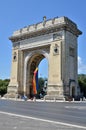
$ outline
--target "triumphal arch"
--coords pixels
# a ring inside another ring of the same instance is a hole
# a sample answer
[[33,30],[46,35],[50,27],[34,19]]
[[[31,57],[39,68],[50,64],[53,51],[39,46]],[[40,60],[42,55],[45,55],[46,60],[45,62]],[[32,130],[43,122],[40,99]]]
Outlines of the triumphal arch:
[[8,88],[8,95],[11,97],[15,97],[16,94],[23,95],[27,95],[29,98],[32,92],[32,85],[33,73],[35,69],[39,64],[44,57],[48,60],[48,86],[46,98],[50,98],[52,97],[57,98],[64,97],[64,95],[68,95],[73,96],[77,95],[77,88],[78,84],[77,79],[77,39],[81,32],[77,27],[77,25],[68,18],[66,17],[57,17],[46,21],[46,17],[44,17],[42,22],[35,24],[27,26],[21,29],[14,32],[13,35],[9,38],[12,42],[12,62],[11,75],[10,82]]

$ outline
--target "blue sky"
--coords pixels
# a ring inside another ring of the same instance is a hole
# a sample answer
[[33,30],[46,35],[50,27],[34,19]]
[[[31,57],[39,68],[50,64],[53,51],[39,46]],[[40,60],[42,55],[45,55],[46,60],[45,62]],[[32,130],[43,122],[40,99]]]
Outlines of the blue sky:
[[[86,0],[0,0],[0,79],[10,78],[11,66],[11,62],[12,46],[11,42],[8,38],[12,35],[13,31],[24,27],[25,26],[29,25],[42,21],[44,15],[45,16],[49,19],[56,17],[66,16],[68,17],[78,25],[78,27],[83,33],[78,39],[78,60],[79,64],[78,73],[82,73],[86,74]],[[41,61],[43,62],[42,69],[40,69],[44,71],[40,71],[40,75],[46,76],[47,72],[46,66],[48,66],[45,62]]]

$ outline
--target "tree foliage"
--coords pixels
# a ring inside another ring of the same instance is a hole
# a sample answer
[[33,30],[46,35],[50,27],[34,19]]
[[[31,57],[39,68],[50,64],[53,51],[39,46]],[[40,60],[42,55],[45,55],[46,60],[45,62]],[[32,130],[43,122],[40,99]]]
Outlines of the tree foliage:
[[42,91],[44,86],[44,80],[41,76],[38,80],[39,90],[38,88],[38,93],[39,95]]
[[44,97],[45,93],[43,90],[44,84],[47,79],[48,78],[42,78],[41,76],[38,80],[38,82],[39,88],[37,92],[37,95],[39,98],[40,92]]
[[[84,74],[79,74],[78,77],[78,81],[80,88],[81,93],[83,93],[83,96],[86,97],[86,75]],[[8,79],[3,79],[5,80],[0,79],[0,95],[2,96],[7,93],[7,87],[8,85],[10,80]],[[39,89],[38,90],[38,94],[39,94],[43,92],[44,82],[48,79],[45,79],[41,77],[38,79]]]
[[0,79],[0,95],[2,96],[7,93],[7,87],[9,83],[10,80],[9,79],[5,79],[5,80]]
[[80,88],[81,92],[85,98],[86,96],[86,75],[84,74],[79,74],[78,77],[78,81]]

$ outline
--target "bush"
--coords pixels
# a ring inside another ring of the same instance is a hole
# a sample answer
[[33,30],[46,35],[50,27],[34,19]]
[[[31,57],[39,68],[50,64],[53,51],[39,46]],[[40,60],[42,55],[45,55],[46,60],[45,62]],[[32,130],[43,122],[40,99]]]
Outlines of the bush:
[[7,87],[9,83],[10,80],[9,79],[1,80],[0,78],[0,95],[2,96],[7,93]]

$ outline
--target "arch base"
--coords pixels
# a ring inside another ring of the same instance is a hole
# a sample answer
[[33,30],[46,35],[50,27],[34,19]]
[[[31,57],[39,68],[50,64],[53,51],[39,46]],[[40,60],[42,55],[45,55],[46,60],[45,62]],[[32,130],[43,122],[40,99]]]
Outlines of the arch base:
[[45,100],[64,100],[63,90],[63,86],[57,85],[48,85],[48,89],[47,94],[45,97]]

